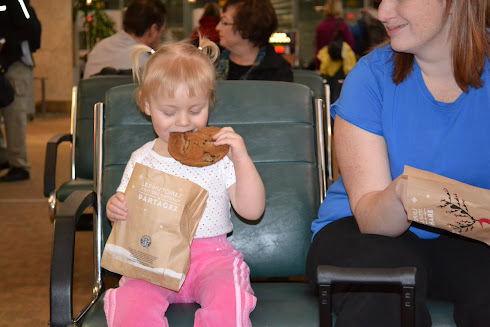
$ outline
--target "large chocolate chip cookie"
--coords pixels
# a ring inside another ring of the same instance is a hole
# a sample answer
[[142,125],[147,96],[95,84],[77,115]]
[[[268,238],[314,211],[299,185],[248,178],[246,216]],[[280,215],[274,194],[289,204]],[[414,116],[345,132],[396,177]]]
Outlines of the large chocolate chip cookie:
[[213,126],[209,126],[193,132],[188,132],[180,133],[174,132],[169,134],[168,149],[171,156],[182,164],[197,167],[202,167],[214,164],[223,158],[229,152],[229,146],[225,145],[215,146],[212,136],[219,132],[220,128]]

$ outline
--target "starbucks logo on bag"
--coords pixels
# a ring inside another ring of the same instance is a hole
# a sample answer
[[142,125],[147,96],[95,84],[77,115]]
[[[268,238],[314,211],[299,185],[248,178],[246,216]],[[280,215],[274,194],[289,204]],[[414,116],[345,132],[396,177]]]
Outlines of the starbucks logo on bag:
[[151,244],[151,238],[149,236],[145,235],[140,239],[140,243],[144,248],[148,248]]

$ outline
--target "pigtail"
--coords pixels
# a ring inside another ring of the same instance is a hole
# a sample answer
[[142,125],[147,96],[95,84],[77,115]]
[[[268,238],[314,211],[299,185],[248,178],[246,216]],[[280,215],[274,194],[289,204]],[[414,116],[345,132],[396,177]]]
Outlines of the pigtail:
[[199,50],[200,50],[214,63],[219,56],[220,53],[219,48],[215,43],[208,39],[203,37],[199,36]]
[[201,92],[205,94],[209,94],[209,103],[213,103],[215,88],[215,81],[216,77],[213,62],[219,57],[219,48],[215,43],[205,38],[199,38],[199,47],[190,44],[189,40],[185,40],[176,42],[166,42],[160,45],[158,49],[154,52],[145,64],[144,67],[140,67],[140,57],[143,53],[152,52],[152,49],[145,45],[132,46],[132,61],[133,75],[139,85],[135,91],[135,100],[139,107],[143,110],[153,95],[160,94],[170,98],[174,97],[176,90],[182,85],[186,86],[188,91],[188,95],[192,97]]
[[139,83],[141,82],[141,76],[142,68],[144,67],[140,67],[140,58],[142,54],[150,52],[153,53],[154,51],[153,49],[146,45],[142,44],[140,44],[132,46],[132,67],[133,79]]

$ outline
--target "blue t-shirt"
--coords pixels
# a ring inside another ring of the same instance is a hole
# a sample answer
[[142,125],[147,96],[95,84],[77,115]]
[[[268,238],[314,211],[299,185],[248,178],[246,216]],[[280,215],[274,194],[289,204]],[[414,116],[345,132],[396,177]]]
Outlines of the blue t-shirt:
[[[396,178],[403,173],[405,165],[433,172],[481,188],[490,189],[490,88],[489,75],[490,65],[487,57],[482,79],[485,86],[477,89],[470,87],[468,93],[462,93],[456,101],[449,103],[436,101],[425,85],[420,68],[415,61],[414,69],[404,82],[397,85],[392,82],[393,65],[391,59],[393,51],[387,46],[375,50],[360,60],[346,78],[340,98],[331,106],[332,118],[338,115],[347,121],[367,131],[384,137],[387,145],[392,179]],[[327,195],[319,210],[318,218],[312,224],[313,236],[322,228],[332,221],[352,215],[346,191],[341,178],[328,189]],[[438,234],[413,227],[409,228],[421,238],[436,238]]]

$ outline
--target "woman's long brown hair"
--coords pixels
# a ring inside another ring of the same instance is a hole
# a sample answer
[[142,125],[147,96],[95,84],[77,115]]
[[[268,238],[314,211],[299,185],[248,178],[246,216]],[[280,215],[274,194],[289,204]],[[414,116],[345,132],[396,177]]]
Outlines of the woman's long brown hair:
[[[458,85],[464,92],[468,92],[470,86],[474,88],[478,88],[483,86],[483,82],[481,77],[484,70],[486,59],[490,57],[489,36],[486,27],[487,0],[447,0],[446,15],[446,19],[450,14],[454,16],[450,32],[450,37],[452,40],[452,48],[453,68],[455,79]],[[414,55],[395,51],[393,56],[394,66],[393,80],[397,85],[404,81],[413,69],[414,63]]]

